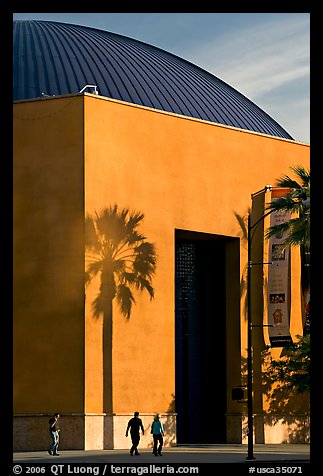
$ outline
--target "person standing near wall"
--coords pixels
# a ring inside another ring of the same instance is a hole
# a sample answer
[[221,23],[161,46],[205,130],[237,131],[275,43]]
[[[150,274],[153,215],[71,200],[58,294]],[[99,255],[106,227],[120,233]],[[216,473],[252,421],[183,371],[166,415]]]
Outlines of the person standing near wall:
[[51,444],[48,450],[48,453],[53,456],[59,456],[58,452],[59,440],[59,435],[60,429],[58,425],[58,421],[60,417],[60,413],[55,413],[54,416],[49,419],[49,430],[51,442]]
[[126,431],[126,438],[128,435],[129,429],[132,442],[132,446],[130,450],[130,455],[133,456],[133,452],[135,452],[135,455],[141,455],[138,451],[138,447],[140,440],[140,428],[144,436],[144,428],[142,422],[142,421],[139,417],[139,412],[134,412],[134,417],[129,420]]
[[161,449],[162,451],[163,444],[164,430],[162,422],[160,420],[160,415],[156,414],[154,418],[153,422],[151,426],[151,433],[153,436],[153,444],[154,442],[153,450],[153,454],[156,456],[162,456]]

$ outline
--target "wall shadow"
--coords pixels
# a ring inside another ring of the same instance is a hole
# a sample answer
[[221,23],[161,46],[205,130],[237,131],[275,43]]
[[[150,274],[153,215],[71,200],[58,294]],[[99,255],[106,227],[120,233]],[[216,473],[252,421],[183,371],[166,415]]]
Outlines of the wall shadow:
[[[276,384],[267,376],[265,371],[262,371],[261,393],[258,395],[263,401],[263,397],[267,399],[267,409],[262,408],[261,412],[257,412],[257,424],[255,430],[255,437],[257,432],[264,432],[264,424],[273,427],[279,423],[287,426],[287,437],[280,443],[299,444],[305,444],[310,442],[310,396],[309,392],[297,393],[292,391],[285,386]],[[247,385],[247,358],[242,357],[241,363],[242,385]],[[261,365],[265,367],[270,350],[264,350],[261,355]],[[245,421],[243,427],[243,432],[247,432],[247,421]],[[262,425],[262,429],[258,428]]]
[[92,302],[92,313],[94,318],[103,318],[102,340],[103,350],[103,412],[109,414],[113,413],[112,388],[112,342],[113,328],[112,301],[116,299],[122,314],[126,319],[130,319],[132,306],[136,302],[134,293],[146,291],[152,300],[154,296],[154,289],[152,283],[152,279],[155,273],[157,258],[155,245],[147,241],[145,236],[137,229],[142,223],[144,216],[143,212],[133,211],[125,208],[121,209],[115,204],[86,216],[85,223],[85,240],[86,260],[85,283],[88,287],[94,278],[99,279],[100,286],[98,294]]

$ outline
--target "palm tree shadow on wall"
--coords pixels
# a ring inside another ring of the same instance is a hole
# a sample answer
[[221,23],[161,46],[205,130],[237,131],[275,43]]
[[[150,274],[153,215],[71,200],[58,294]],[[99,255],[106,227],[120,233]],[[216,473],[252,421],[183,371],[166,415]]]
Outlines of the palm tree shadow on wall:
[[130,211],[125,208],[119,210],[116,204],[86,217],[85,222],[85,244],[87,265],[85,279],[87,287],[95,277],[99,277],[100,283],[99,293],[92,303],[92,311],[95,318],[103,318],[102,344],[103,352],[103,411],[110,414],[113,410],[112,399],[112,324],[113,320],[112,311],[112,303],[115,298],[125,319],[130,319],[132,307],[135,302],[134,291],[146,291],[153,300],[155,292],[151,282],[155,273],[157,258],[155,245],[147,241],[145,236],[139,232],[138,228],[144,217],[143,213],[136,211]]

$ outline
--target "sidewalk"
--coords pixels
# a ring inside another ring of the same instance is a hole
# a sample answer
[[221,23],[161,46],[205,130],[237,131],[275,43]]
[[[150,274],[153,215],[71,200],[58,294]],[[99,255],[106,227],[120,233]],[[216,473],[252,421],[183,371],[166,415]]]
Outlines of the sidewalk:
[[[225,445],[203,445],[181,446],[164,448],[163,457],[155,457],[152,453],[152,449],[139,449],[141,455],[131,457],[128,450],[90,450],[86,451],[78,450],[69,450],[59,451],[60,456],[52,457],[46,451],[24,452],[17,452],[13,454],[13,461],[16,463],[49,463],[53,464],[70,463],[91,463],[132,464],[151,463],[155,464],[180,463],[188,464],[195,463],[238,463],[247,462],[248,449],[247,445],[237,444],[227,444]],[[292,444],[255,444],[254,449],[255,463],[259,462],[300,463],[310,463],[310,445]]]

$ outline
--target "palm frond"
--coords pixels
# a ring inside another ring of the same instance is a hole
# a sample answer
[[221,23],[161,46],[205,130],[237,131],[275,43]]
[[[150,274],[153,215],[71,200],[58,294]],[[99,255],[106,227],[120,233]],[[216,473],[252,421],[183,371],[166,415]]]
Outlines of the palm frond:
[[276,238],[281,238],[289,231],[290,227],[290,225],[288,221],[279,224],[268,228],[265,233],[265,237],[268,239],[274,236],[278,237]]
[[301,182],[300,184],[302,187],[306,187],[309,185],[310,181],[310,174],[309,170],[305,169],[305,167],[298,165],[299,166],[291,167],[291,168],[293,171],[299,178]]
[[126,227],[129,234],[131,234],[144,218],[144,214],[143,213],[134,211],[130,213],[127,222]]
[[275,211],[290,212],[298,212],[301,206],[301,204],[297,197],[295,197],[295,194],[289,194],[285,196],[275,199],[270,203],[267,205],[266,209],[269,210]]
[[294,247],[307,242],[307,238],[303,230],[296,230],[292,232],[291,232],[286,239],[285,245],[288,246]]
[[300,165],[298,166],[291,167],[291,169],[300,180],[300,182],[294,179],[287,175],[283,175],[277,182],[277,186],[282,187],[287,187],[293,189],[299,189],[307,186],[310,182],[310,175],[309,171],[304,168],[304,167]]
[[248,233],[247,228],[246,221],[245,217],[240,215],[236,212],[234,212],[234,214],[238,222],[241,229],[241,235],[243,240],[246,241],[247,241],[248,237]]
[[156,265],[156,258],[152,255],[151,254],[148,258],[143,257],[140,253],[139,255],[137,255],[133,263],[133,268],[136,273],[143,276],[151,276],[155,273]]
[[113,262],[113,272],[116,272],[118,274],[123,272],[126,266],[126,264],[124,259],[115,259],[114,257]]
[[277,225],[268,228],[265,234],[266,240],[276,235],[279,239],[284,236],[284,248],[291,246],[297,246],[301,244],[305,246],[309,244],[310,234],[309,220],[309,216],[305,217],[298,217]]
[[93,250],[97,253],[99,253],[101,245],[98,238],[95,227],[95,224],[93,218],[89,215],[85,218],[84,230],[85,244],[85,248],[89,250]]
[[88,281],[92,280],[99,272],[102,272],[103,266],[103,261],[101,260],[97,260],[99,261],[93,261],[89,263],[86,272],[87,277],[88,275]]
[[119,243],[127,236],[126,225],[126,218],[124,213],[122,210],[119,214],[117,204],[104,209],[100,214],[96,212],[96,224],[98,231],[105,241],[109,241],[115,245]]
[[276,185],[279,187],[294,189],[295,188],[299,188],[299,186],[298,182],[287,175],[283,175],[277,182]]
[[142,276],[139,275],[137,278],[136,283],[137,288],[141,290],[141,291],[146,290],[149,294],[151,299],[155,298],[154,297],[154,290],[149,280],[148,280]]
[[156,262],[156,249],[154,244],[149,242],[145,241],[136,247],[135,251],[137,256],[140,256],[142,260],[146,260],[153,264],[154,263]]
[[146,236],[142,234],[137,232],[138,231],[133,231],[129,233],[127,237],[127,243],[130,245],[132,245],[138,242],[141,242],[145,240],[146,238]]
[[122,279],[125,283],[126,282],[131,285],[135,283],[137,278],[137,274],[132,272],[123,272],[122,275]]
[[134,297],[129,287],[123,284],[121,284],[117,286],[116,295],[116,297],[122,313],[127,319],[129,319],[131,314],[132,304],[136,302],[135,301]]

